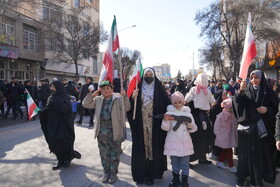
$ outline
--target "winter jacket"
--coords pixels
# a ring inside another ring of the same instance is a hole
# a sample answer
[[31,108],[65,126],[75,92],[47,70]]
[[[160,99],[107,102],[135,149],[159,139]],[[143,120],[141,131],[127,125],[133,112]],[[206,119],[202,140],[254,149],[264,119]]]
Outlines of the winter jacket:
[[184,101],[189,102],[193,100],[194,104],[194,107],[199,109],[202,110],[209,110],[210,108],[210,104],[212,104],[216,101],[215,100],[210,90],[207,88],[208,95],[205,95],[202,90],[198,95],[196,92],[196,86],[194,87],[192,87],[190,91],[187,94]]
[[[121,97],[121,95],[117,93],[113,93],[112,97],[111,114],[111,118],[113,130],[113,136],[115,141],[118,140],[122,139],[124,136],[124,132],[123,128],[125,127],[125,120],[122,116],[122,107],[121,103],[122,97],[124,100],[125,112],[129,111],[131,106],[128,97],[126,96]],[[100,116],[104,98],[105,97],[101,96],[92,97],[90,92],[84,99],[82,103],[83,107],[86,108],[91,109],[95,109],[95,122],[96,126],[95,131],[95,138],[99,135],[100,125]]]
[[166,131],[168,131],[164,147],[164,155],[177,156],[181,157],[191,155],[194,153],[193,147],[192,140],[189,133],[193,133],[197,130],[197,126],[194,122],[194,118],[190,112],[190,108],[186,106],[182,106],[181,110],[177,110],[173,105],[168,105],[166,114],[170,114],[178,116],[186,116],[190,117],[192,120],[192,123],[188,124],[192,126],[190,130],[187,129],[187,124],[181,124],[179,128],[175,131],[172,128],[176,125],[177,121],[171,120],[163,120],[162,123],[161,128]]
[[237,147],[237,129],[238,123],[235,117],[234,116],[233,112],[229,112],[224,109],[220,114],[218,114],[215,122],[214,129],[214,134],[216,135],[215,144],[215,145],[224,149],[233,148],[233,147]]
[[81,102],[82,102],[89,92],[88,87],[93,83],[88,83],[90,84],[86,84],[82,86],[80,93],[79,100],[81,100]]
[[40,94],[42,101],[47,101],[49,96],[50,96],[51,92],[50,87],[48,84],[46,84],[42,85],[42,86],[39,92],[40,92]]
[[8,85],[7,95],[6,97],[9,103],[19,102],[21,99],[21,94],[23,94],[23,87],[17,83],[16,84],[12,84],[12,83]]

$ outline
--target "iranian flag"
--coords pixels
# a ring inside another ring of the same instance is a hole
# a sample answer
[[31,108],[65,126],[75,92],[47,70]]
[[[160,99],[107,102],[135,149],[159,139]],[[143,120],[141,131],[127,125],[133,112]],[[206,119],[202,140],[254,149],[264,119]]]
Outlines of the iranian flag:
[[140,82],[143,75],[143,69],[142,64],[140,59],[136,61],[136,65],[134,69],[134,71],[131,77],[127,92],[128,99],[129,98],[130,98],[133,92],[136,88],[136,85]]
[[113,83],[114,75],[113,66],[114,68],[113,59],[113,52],[115,52],[119,47],[119,40],[118,36],[117,29],[116,17],[114,16],[113,24],[112,24],[110,36],[108,45],[104,55],[103,64],[102,62],[102,67],[99,80],[99,86],[103,81],[107,80]]
[[244,81],[247,77],[248,69],[252,61],[255,57],[257,55],[256,46],[253,35],[251,25],[251,15],[249,12],[248,19],[247,28],[246,33],[243,52],[241,64],[240,63],[240,68],[239,77],[243,79]]
[[35,116],[40,110],[35,103],[33,99],[27,89],[25,89],[27,93],[27,99],[28,115],[30,121],[34,115]]

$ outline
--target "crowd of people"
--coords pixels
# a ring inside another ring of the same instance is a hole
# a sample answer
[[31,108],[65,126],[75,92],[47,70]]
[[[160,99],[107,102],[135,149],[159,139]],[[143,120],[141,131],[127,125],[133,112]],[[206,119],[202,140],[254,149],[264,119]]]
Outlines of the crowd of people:
[[[217,167],[234,173],[237,178],[237,186],[244,186],[248,183],[252,186],[263,186],[265,181],[274,185],[280,161],[280,114],[278,83],[272,79],[266,79],[265,75],[259,70],[252,71],[247,80],[229,80],[211,81],[205,73],[201,73],[193,80],[183,80],[179,79],[175,82],[161,82],[157,77],[153,68],[146,68],[140,82],[129,99],[126,94],[127,80],[124,88],[120,88],[120,79],[116,79],[112,82],[104,81],[99,85],[93,82],[91,77],[86,77],[86,82],[83,86],[75,79],[71,81],[54,79],[50,86],[48,79],[41,79],[41,86],[37,87],[27,80],[23,86],[18,84],[16,77],[12,78],[11,84],[0,82],[0,102],[5,103],[1,105],[2,116],[6,118],[11,107],[14,121],[24,116],[20,108],[20,101],[25,98],[28,91],[40,108],[40,118],[42,129],[51,152],[57,156],[58,164],[52,168],[69,167],[72,159],[81,157],[80,153],[73,148],[75,137],[74,124],[79,125],[83,123],[83,113],[87,110],[90,116],[89,127],[94,127],[99,149],[103,174],[102,182],[112,184],[116,182],[121,152],[121,144],[125,139],[125,122],[127,117],[132,135],[131,171],[133,180],[138,184],[154,185],[154,179],[161,179],[167,168],[167,155],[171,160],[173,178],[170,183],[170,187],[175,187],[179,186],[188,187],[189,168],[195,167],[195,160],[199,164],[212,164],[214,159]],[[80,113],[79,120],[75,122],[76,113]],[[234,153],[238,159],[235,164],[233,157]]]

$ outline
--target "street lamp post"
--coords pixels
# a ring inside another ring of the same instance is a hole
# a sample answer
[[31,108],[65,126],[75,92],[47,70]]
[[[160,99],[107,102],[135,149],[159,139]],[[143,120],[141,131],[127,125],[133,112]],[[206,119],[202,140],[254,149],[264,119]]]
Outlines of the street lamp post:
[[133,26],[126,27],[122,29],[121,29],[117,32],[120,32],[126,29],[132,28],[137,26],[135,25],[131,25]]

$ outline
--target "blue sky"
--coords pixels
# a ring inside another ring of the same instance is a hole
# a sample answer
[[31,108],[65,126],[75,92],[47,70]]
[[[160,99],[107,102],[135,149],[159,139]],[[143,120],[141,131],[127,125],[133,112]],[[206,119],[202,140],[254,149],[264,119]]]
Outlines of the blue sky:
[[[200,28],[195,25],[194,19],[196,12],[208,6],[213,0],[158,0],[100,0],[100,20],[103,24],[104,28],[109,32],[113,20],[113,16],[116,14],[118,31],[119,30],[136,24],[136,27],[123,30],[119,32],[120,46],[141,51],[143,67],[158,65],[163,63],[167,63],[171,65],[171,72],[172,76],[176,76],[179,69],[183,74],[187,74],[193,66],[193,51],[194,55],[195,68],[199,67],[198,61],[199,61],[198,49],[203,46],[203,42],[202,38],[199,38]],[[107,43],[104,43],[104,46],[101,46],[101,51],[105,50]]]

